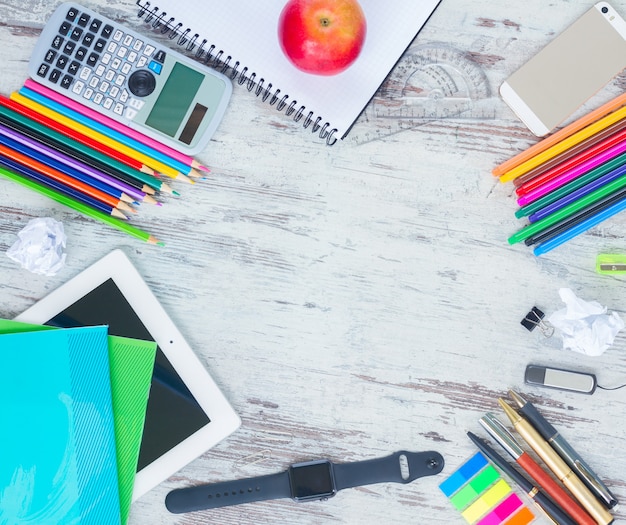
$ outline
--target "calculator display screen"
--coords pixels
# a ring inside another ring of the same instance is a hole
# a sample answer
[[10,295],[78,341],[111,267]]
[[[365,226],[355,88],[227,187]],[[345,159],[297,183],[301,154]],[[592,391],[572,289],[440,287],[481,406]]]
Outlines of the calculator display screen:
[[174,66],[146,121],[147,125],[171,137],[175,136],[204,79],[203,74],[177,62]]

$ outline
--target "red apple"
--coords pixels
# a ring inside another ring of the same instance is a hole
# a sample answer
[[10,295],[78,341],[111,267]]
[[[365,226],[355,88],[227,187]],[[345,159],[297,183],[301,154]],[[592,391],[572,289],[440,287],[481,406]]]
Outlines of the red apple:
[[366,22],[364,14],[357,0],[289,0],[283,9],[279,18],[278,33],[281,47],[286,56],[296,67],[304,72],[321,75],[335,75],[345,70],[356,60],[362,50],[366,33]]

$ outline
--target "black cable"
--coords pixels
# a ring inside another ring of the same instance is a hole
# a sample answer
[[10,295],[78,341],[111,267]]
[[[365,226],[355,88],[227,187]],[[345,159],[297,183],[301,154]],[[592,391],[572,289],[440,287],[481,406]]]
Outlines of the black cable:
[[613,387],[606,387],[599,385],[596,386],[599,388],[605,390],[617,390],[626,387],[626,384],[624,384],[619,386]]

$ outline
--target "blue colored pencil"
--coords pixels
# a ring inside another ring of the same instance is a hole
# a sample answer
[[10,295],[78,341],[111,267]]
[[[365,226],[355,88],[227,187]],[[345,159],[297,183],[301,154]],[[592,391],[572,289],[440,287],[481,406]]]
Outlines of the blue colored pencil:
[[9,127],[0,124],[0,134],[25,146],[35,150],[44,155],[63,163],[68,166],[86,174],[112,187],[117,189],[138,201],[144,201],[147,197],[146,193],[134,187],[126,182],[116,178],[64,153],[61,149],[56,149],[34,138]]
[[48,178],[27,167],[20,164],[10,159],[0,156],[0,165],[12,171],[40,184],[41,185],[54,190],[78,201],[92,208],[120,219],[126,220],[127,218],[122,212],[77,190],[68,187],[58,182]]
[[67,107],[26,87],[22,87],[19,91],[19,94],[52,110],[93,130],[103,134],[120,143],[142,153],[183,174],[189,174],[192,170],[190,166],[175,159],[122,133],[116,131],[109,127]]
[[594,215],[575,225],[566,231],[560,233],[536,247],[533,252],[537,256],[544,254],[548,252],[569,240],[597,225],[616,214],[626,209],[626,197],[619,201],[600,211]]
[[549,215],[555,211],[573,202],[612,181],[620,177],[626,173],[626,165],[625,165],[610,172],[565,196],[555,201],[529,216],[529,220],[531,223],[541,219]]
[[124,202],[134,202],[131,198],[122,191],[81,172],[61,162],[51,158],[0,133],[0,144],[49,166],[68,176],[80,181],[109,195]]

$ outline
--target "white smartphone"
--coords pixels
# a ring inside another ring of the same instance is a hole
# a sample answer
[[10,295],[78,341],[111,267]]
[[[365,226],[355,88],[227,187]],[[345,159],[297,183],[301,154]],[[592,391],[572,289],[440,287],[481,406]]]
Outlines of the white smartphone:
[[97,13],[75,3],[64,3],[57,8],[42,31],[29,62],[29,74],[37,82],[113,119],[188,155],[195,155],[204,149],[222,119],[232,92],[232,84],[227,77],[199,64],[170,49]]
[[504,82],[499,90],[502,98],[535,136],[544,136],[573,114],[579,107],[626,67],[626,22],[607,2],[598,2],[590,9]]

